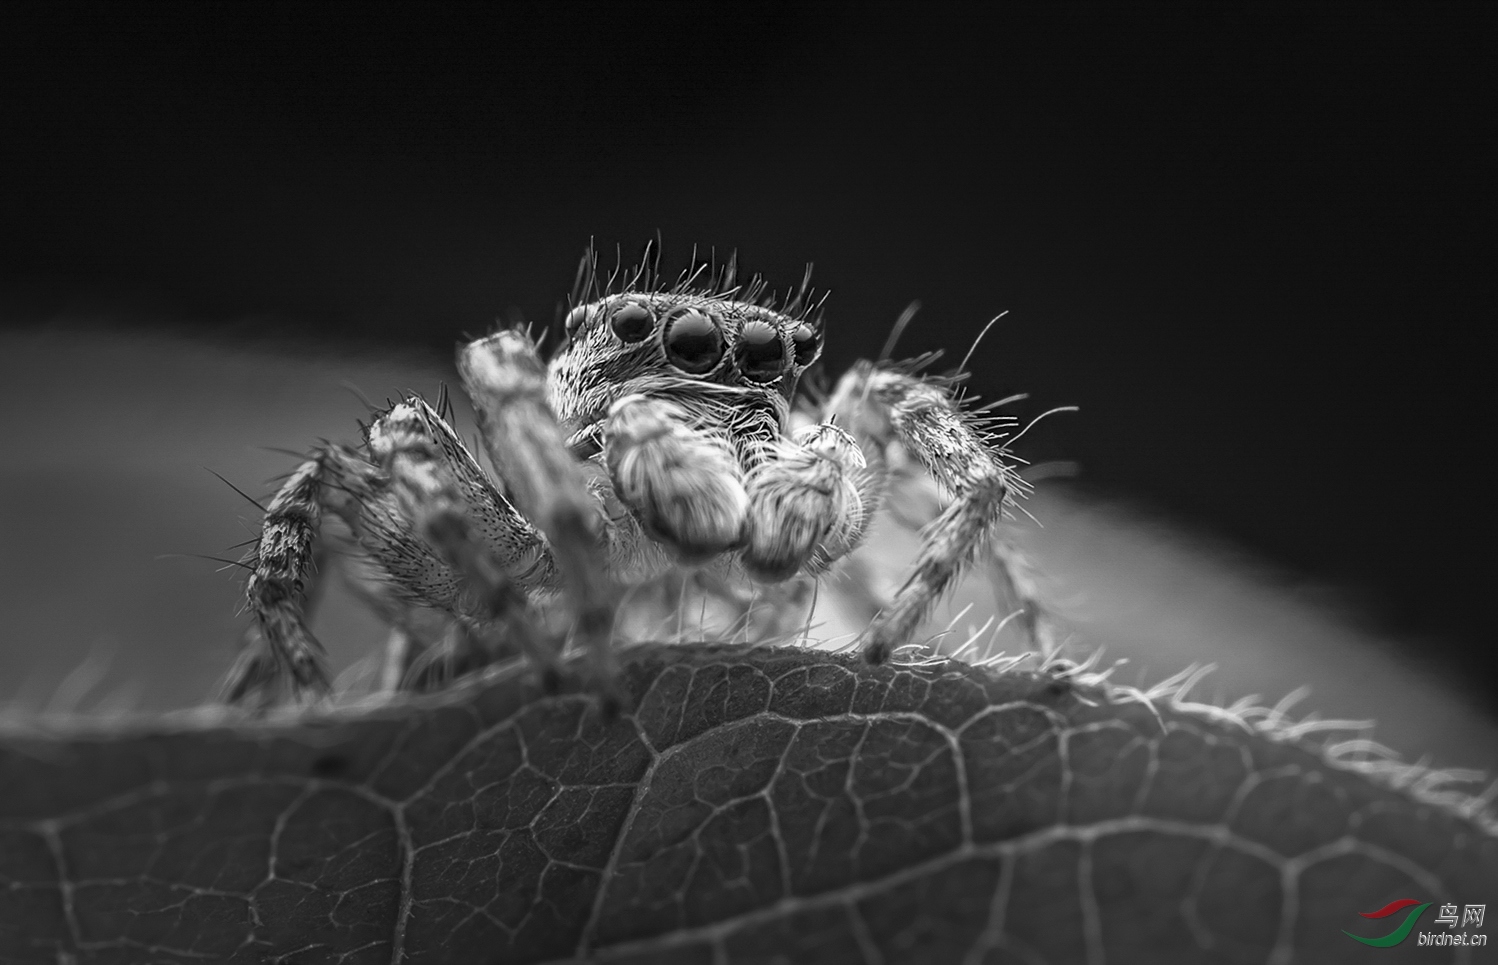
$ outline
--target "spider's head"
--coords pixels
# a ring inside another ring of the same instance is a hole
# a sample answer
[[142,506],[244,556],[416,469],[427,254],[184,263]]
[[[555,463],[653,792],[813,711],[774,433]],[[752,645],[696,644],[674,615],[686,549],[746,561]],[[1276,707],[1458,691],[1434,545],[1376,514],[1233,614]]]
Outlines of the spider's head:
[[673,398],[735,435],[735,427],[771,420],[771,426],[783,426],[799,376],[821,355],[822,331],[819,321],[799,311],[780,309],[735,289],[718,295],[680,285],[669,291],[629,290],[613,293],[573,308],[565,317],[567,341],[550,362],[548,377],[550,402],[581,456],[591,451],[593,431],[614,401],[631,394]]

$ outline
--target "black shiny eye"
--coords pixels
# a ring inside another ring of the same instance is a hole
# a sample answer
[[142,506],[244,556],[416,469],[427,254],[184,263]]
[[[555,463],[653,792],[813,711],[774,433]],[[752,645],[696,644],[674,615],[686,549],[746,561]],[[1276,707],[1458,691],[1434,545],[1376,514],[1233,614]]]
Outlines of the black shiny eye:
[[738,351],[739,370],[747,379],[757,382],[771,382],[783,374],[784,349],[778,329],[765,321],[753,320],[745,323]]
[[654,329],[654,317],[648,308],[637,303],[627,303],[614,311],[610,318],[611,328],[622,341],[629,343],[640,342],[649,336]]
[[724,352],[723,339],[720,329],[713,319],[698,310],[687,310],[669,319],[663,340],[668,358],[676,367],[690,374],[703,374],[713,369],[722,359]]
[[797,366],[805,366],[810,364],[815,358],[821,346],[821,336],[817,329],[808,323],[802,323],[795,331],[792,336],[795,362]]

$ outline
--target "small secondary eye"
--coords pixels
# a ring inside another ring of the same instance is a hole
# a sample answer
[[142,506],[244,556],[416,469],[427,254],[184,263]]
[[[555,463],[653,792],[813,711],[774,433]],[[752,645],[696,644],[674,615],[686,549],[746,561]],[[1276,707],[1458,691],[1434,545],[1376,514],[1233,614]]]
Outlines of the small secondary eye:
[[723,338],[717,323],[704,313],[696,310],[687,310],[668,321],[664,339],[665,348],[668,358],[676,367],[690,374],[703,374],[714,368],[721,360],[724,353]]
[[569,339],[575,336],[577,330],[584,322],[587,316],[587,306],[578,306],[570,311],[565,318],[564,325],[565,333]]
[[610,318],[611,327],[617,336],[626,343],[636,343],[645,339],[654,331],[655,318],[648,308],[637,303],[627,303],[614,311]]
[[821,335],[811,324],[803,323],[793,332],[794,355],[796,366],[808,366],[815,358],[821,346]]
[[749,380],[759,382],[771,382],[783,374],[784,349],[778,328],[764,321],[752,320],[745,324],[738,352],[740,372]]

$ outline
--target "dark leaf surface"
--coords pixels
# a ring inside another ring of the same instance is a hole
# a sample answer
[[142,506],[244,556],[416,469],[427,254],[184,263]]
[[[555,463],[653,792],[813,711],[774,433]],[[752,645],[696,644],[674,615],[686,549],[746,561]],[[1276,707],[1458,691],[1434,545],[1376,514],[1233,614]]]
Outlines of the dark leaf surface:
[[[10,734],[0,751],[0,962],[194,962],[385,963],[602,961],[696,963],[803,962],[1353,962],[1369,955],[1341,929],[1377,934],[1357,915],[1397,898],[1477,903],[1498,892],[1498,841],[1473,822],[1326,761],[1314,750],[1208,715],[1038,673],[996,673],[957,662],[876,668],[815,650],[639,647],[625,661],[635,712],[606,722],[582,693],[547,697],[515,673],[447,695],[377,710],[258,725],[165,725],[106,734]],[[1379,960],[1464,961],[1453,949],[1416,947],[1412,939]]]

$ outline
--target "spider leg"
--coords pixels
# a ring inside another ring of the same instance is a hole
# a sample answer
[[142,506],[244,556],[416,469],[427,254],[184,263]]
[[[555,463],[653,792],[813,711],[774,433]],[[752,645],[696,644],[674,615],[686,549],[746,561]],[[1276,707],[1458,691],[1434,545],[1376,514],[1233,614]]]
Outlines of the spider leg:
[[738,544],[742,534],[748,503],[738,459],[728,439],[698,429],[691,413],[673,401],[630,394],[612,405],[602,430],[605,458],[617,497],[631,510],[647,534],[673,549],[682,561],[695,564],[709,559]]
[[247,635],[245,646],[226,679],[221,692],[228,703],[251,701],[262,708],[275,702],[282,683],[288,681],[293,700],[326,694],[330,686],[323,647],[307,628],[304,617],[307,585],[313,573],[314,555],[322,509],[322,491],[335,450],[326,446],[294,470],[268,505],[245,592],[248,606],[256,618],[258,632]]
[[[253,570],[245,586],[246,604],[255,621],[245,634],[242,649],[220,688],[221,699],[232,704],[250,704],[263,711],[287,696],[297,702],[326,694],[330,688],[324,650],[309,628],[309,615],[323,584],[323,563],[352,549],[331,544],[323,527],[329,513],[345,521],[356,535],[374,530],[368,542],[388,561],[392,557],[413,557],[406,534],[392,520],[379,520],[382,503],[389,502],[377,470],[357,452],[325,443],[292,472],[268,505],[261,524],[261,535],[247,561]],[[400,583],[374,554],[363,553],[351,576],[357,590],[389,623],[401,623],[417,605],[411,594],[391,592]]]
[[853,438],[834,425],[824,423],[800,428],[790,439],[771,444],[750,474],[747,485],[749,508],[745,528],[743,562],[752,577],[767,582],[781,582],[799,573],[820,574],[862,542],[880,501],[878,473],[868,471],[864,455]]
[[527,621],[530,612],[512,605],[521,588],[543,587],[555,582],[556,569],[544,539],[498,492],[443,418],[420,398],[411,397],[380,414],[367,431],[367,454],[327,444],[293,472],[268,507],[245,593],[256,623],[222,690],[226,701],[269,706],[288,682],[293,700],[329,689],[322,648],[308,628],[307,614],[319,584],[313,580],[328,535],[322,526],[330,515],[346,525],[351,542],[337,548],[352,587],[394,629],[383,676],[386,685],[435,683],[513,653],[528,652],[546,668],[545,648]]
[[953,499],[930,525],[911,571],[896,592],[892,603],[876,616],[868,630],[863,654],[872,664],[885,661],[896,646],[906,643],[934,604],[992,539],[1021,483],[948,390],[939,383],[902,372],[878,368],[860,362],[839,381],[827,408],[865,444],[865,452],[881,462],[888,445],[898,442]]
[[541,534],[494,486],[492,481],[440,413],[419,396],[410,396],[375,419],[368,429],[368,448],[374,461],[387,460],[391,449],[416,436],[426,441],[432,457],[441,462],[441,470],[456,487],[452,494],[466,505],[473,527],[508,575],[525,588],[554,585],[559,577],[550,550]]
[[558,652],[540,628],[526,596],[506,572],[505,563],[476,529],[473,509],[416,406],[395,407],[371,435],[370,451],[380,459],[404,515],[432,549],[463,581],[473,599],[461,612],[478,619],[453,621],[435,659],[421,664],[430,671],[418,683],[439,683],[504,656],[513,641],[554,686],[558,673]]
[[546,399],[545,368],[531,339],[517,332],[503,331],[468,344],[459,353],[457,368],[477,412],[483,442],[517,509],[543,531],[575,606],[575,631],[588,654],[610,705],[618,702],[613,689],[616,675],[611,645],[615,601],[601,544],[602,509],[587,487],[586,475],[567,447],[563,433]]

